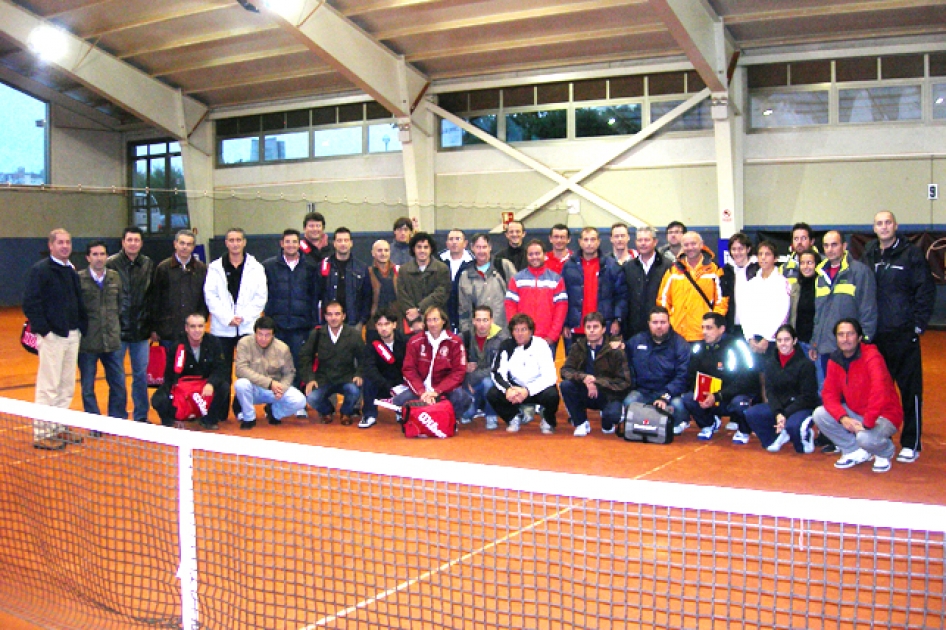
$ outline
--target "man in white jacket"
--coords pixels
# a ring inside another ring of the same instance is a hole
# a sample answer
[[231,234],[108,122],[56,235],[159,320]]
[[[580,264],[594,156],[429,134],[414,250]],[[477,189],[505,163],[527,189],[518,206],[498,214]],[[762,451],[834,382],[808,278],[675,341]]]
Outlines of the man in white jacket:
[[492,371],[493,387],[487,394],[487,400],[500,417],[508,423],[507,432],[518,432],[522,423],[518,413],[521,405],[541,405],[543,409],[543,419],[539,427],[543,434],[553,434],[556,424],[556,414],[561,400],[556,385],[558,377],[550,347],[544,339],[534,336],[535,328],[534,320],[524,312],[511,317],[508,327],[513,337],[503,342],[493,362]]
[[268,297],[266,276],[263,266],[251,255],[245,253],[246,240],[244,231],[240,228],[232,228],[226,232],[225,242],[228,253],[209,265],[204,290],[206,304],[211,316],[211,334],[219,340],[227,363],[227,374],[232,377],[232,369],[235,348],[241,338],[253,332],[254,325],[265,307]]

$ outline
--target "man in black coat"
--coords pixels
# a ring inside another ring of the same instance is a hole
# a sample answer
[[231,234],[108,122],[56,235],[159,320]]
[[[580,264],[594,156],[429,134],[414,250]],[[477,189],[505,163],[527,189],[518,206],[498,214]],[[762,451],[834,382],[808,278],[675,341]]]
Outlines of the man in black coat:
[[877,316],[877,330],[874,341],[899,389],[904,413],[904,420],[900,437],[901,449],[897,457],[898,462],[911,463],[918,458],[921,450],[923,377],[919,336],[926,330],[933,311],[936,295],[936,289],[928,263],[920,250],[897,232],[898,225],[892,212],[883,211],[876,214],[874,221],[874,231],[879,239],[868,244],[865,250],[863,262],[874,271],[876,282]]
[[297,371],[300,351],[309,334],[318,321],[318,307],[320,288],[318,269],[309,256],[301,256],[300,251],[300,233],[293,229],[286,229],[280,242],[281,253],[262,262],[267,282],[267,302],[264,311],[277,322],[276,338],[287,344],[292,355]]
[[627,262],[623,267],[627,288],[627,312],[623,318],[623,337],[627,340],[639,333],[649,332],[648,319],[651,310],[655,305],[660,284],[666,271],[672,266],[672,262],[656,251],[657,240],[655,230],[650,227],[637,228],[636,243],[638,257]]
[[363,416],[358,426],[363,429],[370,428],[376,423],[378,411],[375,398],[388,399],[395,395],[395,389],[405,387],[402,369],[406,351],[407,337],[399,330],[397,313],[393,308],[387,307],[378,312],[374,320],[374,329],[367,332],[362,368],[363,380]]
[[202,427],[212,430],[218,429],[218,423],[226,418],[228,412],[230,399],[229,364],[224,356],[220,343],[216,337],[205,334],[206,317],[200,313],[194,313],[185,318],[185,333],[168,349],[164,383],[152,396],[152,405],[159,415],[164,426],[174,426],[176,410],[171,395],[171,390],[181,377],[190,376],[198,376],[208,381],[201,392],[202,397],[213,396],[207,415],[199,420]]

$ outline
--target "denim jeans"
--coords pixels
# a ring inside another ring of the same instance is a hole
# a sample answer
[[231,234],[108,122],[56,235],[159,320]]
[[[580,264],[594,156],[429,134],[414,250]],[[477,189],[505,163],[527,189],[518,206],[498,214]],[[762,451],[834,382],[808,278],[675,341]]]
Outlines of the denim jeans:
[[620,422],[623,408],[623,398],[598,389],[598,396],[594,398],[589,397],[587,386],[582,382],[577,382],[569,380],[563,380],[559,386],[561,397],[568,411],[572,424],[577,427],[587,421],[587,409],[600,410],[602,429],[609,430]]
[[122,342],[120,352],[123,359],[128,352],[132,373],[132,385],[133,419],[139,422],[148,422],[148,413],[150,408],[147,384],[147,369],[149,361],[149,348],[151,343],[147,340],[135,342]]
[[487,392],[493,387],[493,382],[491,376],[486,376],[478,381],[470,383],[471,387],[472,403],[462,417],[468,419],[472,419],[477,409],[483,409],[486,417],[494,417],[498,415],[487,400],[486,397]]
[[240,419],[245,422],[254,421],[256,417],[255,404],[270,404],[272,408],[272,414],[278,420],[294,414],[298,411],[304,409],[306,400],[304,394],[294,387],[289,387],[278,401],[275,395],[271,390],[254,385],[247,379],[239,378],[234,385],[235,396],[241,401],[241,410]]
[[340,413],[345,416],[349,416],[353,414],[355,410],[355,406],[361,395],[361,388],[351,382],[343,383],[325,384],[313,389],[307,397],[308,404],[319,413],[328,415],[332,413],[333,409],[331,403],[326,399],[330,396],[337,394],[341,394],[344,398],[341,408]]
[[121,349],[112,352],[96,353],[80,352],[78,358],[83,406],[85,413],[100,415],[100,409],[94,392],[98,361],[102,362],[109,391],[108,398],[108,415],[117,418],[127,419],[127,395],[123,356]]

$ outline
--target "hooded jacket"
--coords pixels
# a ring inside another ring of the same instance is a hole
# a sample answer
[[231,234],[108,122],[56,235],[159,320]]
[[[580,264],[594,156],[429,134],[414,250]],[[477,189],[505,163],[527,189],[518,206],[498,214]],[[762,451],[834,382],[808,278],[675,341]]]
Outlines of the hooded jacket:
[[866,340],[873,339],[877,329],[876,283],[874,275],[867,266],[851,258],[850,253],[845,253],[841,261],[840,267],[833,281],[826,270],[830,262],[827,258],[816,267],[815,302],[816,309],[812,339],[812,343],[820,354],[828,354],[837,349],[834,331],[835,324],[842,318],[855,318],[860,322]]
[[[665,275],[658,291],[657,303],[670,311],[670,326],[688,341],[693,342],[702,340],[702,318],[705,313],[711,311],[726,315],[729,307],[729,298],[723,295],[721,284],[722,271],[715,262],[713,254],[704,247],[701,258],[696,266],[691,268],[686,261],[686,256],[683,252]],[[687,270],[711,303],[707,303],[686,276]]]
[[846,413],[842,403],[847,405],[851,410],[863,417],[862,425],[869,429],[874,427],[878,418],[883,417],[899,428],[903,422],[903,410],[899,396],[882,356],[874,345],[861,343],[851,359],[845,359],[840,350],[835,350],[829,360],[822,392],[823,406],[835,420],[840,420]]

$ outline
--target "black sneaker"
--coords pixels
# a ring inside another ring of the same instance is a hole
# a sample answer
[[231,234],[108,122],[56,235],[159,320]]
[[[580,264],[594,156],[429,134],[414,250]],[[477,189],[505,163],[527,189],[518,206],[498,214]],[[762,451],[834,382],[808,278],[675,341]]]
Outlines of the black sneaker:
[[212,421],[201,420],[200,425],[203,429],[207,430],[211,430],[211,431],[220,429],[217,423]]
[[240,424],[240,429],[243,430],[248,430],[253,429],[256,425],[256,420],[251,420],[253,421],[242,421]]
[[272,412],[272,407],[269,403],[264,406],[264,411],[270,425],[278,425],[282,424],[282,420],[275,418]]
[[826,454],[830,454],[839,453],[840,449],[836,445],[832,443],[828,443],[828,444],[822,447],[821,452]]

